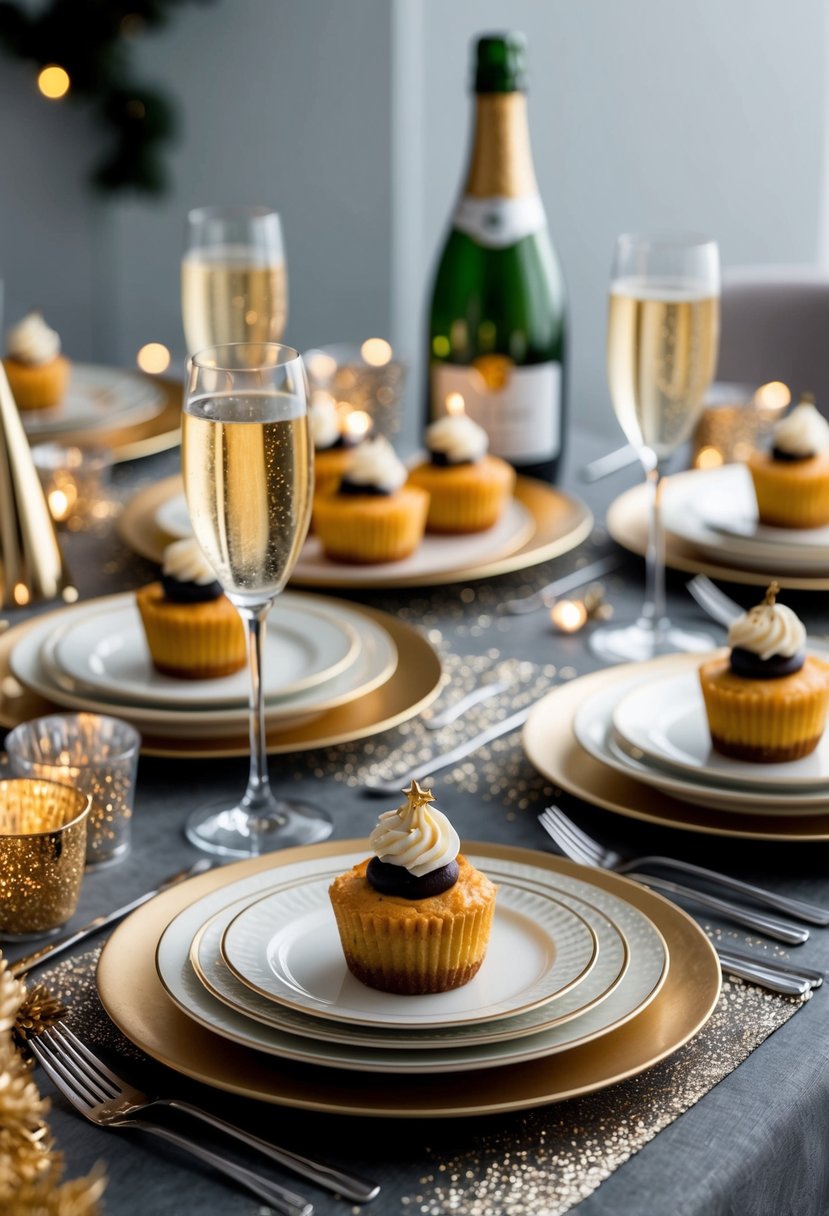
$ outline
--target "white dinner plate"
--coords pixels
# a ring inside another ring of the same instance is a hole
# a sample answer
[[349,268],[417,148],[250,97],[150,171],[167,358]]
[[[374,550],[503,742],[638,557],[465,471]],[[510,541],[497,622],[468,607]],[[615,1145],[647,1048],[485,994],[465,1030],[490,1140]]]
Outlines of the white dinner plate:
[[613,711],[622,696],[648,680],[647,676],[623,677],[585,699],[574,715],[573,731],[578,742],[597,761],[625,775],[692,804],[729,812],[751,815],[795,815],[826,814],[826,792],[794,789],[787,791],[783,802],[779,792],[769,793],[758,788],[705,784],[686,777],[666,773],[664,769],[652,764],[638,752],[631,756],[614,736]]
[[[186,1015],[224,1038],[273,1055],[319,1065],[369,1072],[445,1073],[505,1065],[541,1058],[599,1038],[625,1023],[645,1009],[661,989],[668,972],[669,961],[664,939],[649,919],[625,901],[579,879],[519,863],[470,857],[471,862],[486,870],[495,865],[499,882],[502,875],[537,884],[539,888],[572,895],[598,908],[623,930],[630,952],[630,965],[607,998],[569,1021],[537,1033],[463,1046],[405,1050],[334,1042],[328,1033],[336,1024],[317,1019],[317,1038],[307,1040],[251,1019],[217,999],[200,982],[190,962],[191,943],[204,924],[234,900],[251,900],[274,885],[274,872],[266,870],[243,878],[198,900],[173,919],[160,938],[156,954],[157,973],[169,996]],[[329,873],[333,865],[342,873],[366,855],[350,853],[335,857],[324,857],[280,868],[279,876],[283,883],[308,880]],[[506,1027],[515,1023],[521,1030],[530,1013],[493,1025]],[[408,1031],[412,1036],[436,1032]],[[572,998],[570,993],[561,998],[562,1005]],[[371,1039],[384,1033],[376,1029]]]
[[582,981],[596,962],[598,951],[597,936],[583,917],[550,895],[502,882],[498,890],[489,945],[482,966],[470,982],[450,991],[416,997],[384,992],[361,983],[347,968],[328,892],[329,879],[313,879],[264,897],[239,912],[227,927],[220,945],[223,959],[236,978],[262,996],[319,1018],[378,1027],[441,1028],[470,1022],[481,1023],[516,1014],[555,999]]
[[[326,1040],[358,1046],[400,1047],[408,1050],[489,1043],[534,1033],[568,1021],[605,1000],[621,981],[627,969],[630,955],[627,941],[620,927],[588,901],[553,888],[554,897],[584,917],[597,936],[598,958],[587,976],[571,991],[554,1000],[517,1015],[483,1023],[465,1023],[436,1029],[364,1026],[327,1020],[324,1030]],[[206,989],[230,1007],[255,1020],[300,1037],[317,1039],[321,1032],[318,1018],[266,999],[235,978],[221,957],[221,940],[230,921],[253,901],[249,895],[221,910],[197,932],[190,949],[190,961]],[[488,861],[487,871],[494,882],[505,881],[549,895],[551,888],[525,876],[502,870],[500,862]],[[639,937],[636,919],[642,915],[632,908],[633,918],[625,915],[626,904],[616,909],[617,918],[634,924],[634,935]],[[319,876],[330,883],[337,875],[336,869]]]
[[[183,680],[162,674],[153,665],[135,597],[118,609],[91,607],[56,629],[44,643],[40,658],[51,677],[68,692],[102,694],[108,701],[157,707],[200,707],[247,706],[250,680],[247,668],[220,679]],[[269,614],[264,647],[262,673],[266,700],[280,699],[331,679],[355,661],[360,648],[357,630],[328,611],[318,609],[303,601],[294,604],[280,596]]]
[[54,437],[61,433],[102,430],[136,424],[160,413],[165,403],[164,393],[149,377],[122,369],[86,364],[72,363],[66,394],[58,405],[49,409],[20,411],[24,429],[31,439]]
[[[530,539],[536,526],[529,511],[515,499],[510,499],[496,525],[483,532],[454,536],[426,535],[414,553],[401,561],[358,565],[336,563],[325,557],[319,539],[311,533],[306,541],[292,574],[298,583],[311,578],[316,584],[328,576],[342,578],[343,571],[347,571],[349,585],[373,584],[377,579],[391,576],[403,583],[409,578],[417,579],[483,564],[516,551]],[[181,538],[192,534],[184,494],[179,494],[160,505],[155,516],[156,524],[168,535]]]
[[612,717],[615,730],[629,746],[662,767],[695,780],[742,787],[751,786],[776,790],[779,798],[794,788],[829,792],[829,731],[824,733],[815,751],[802,759],[775,764],[757,763],[729,758],[713,750],[699,678],[696,672],[686,672],[651,681],[625,694],[615,706]]
[[[54,703],[73,709],[104,713],[116,713],[147,733],[166,738],[225,737],[234,730],[244,733],[248,719],[247,710],[241,707],[214,709],[157,708],[113,703],[102,696],[66,691],[51,678],[40,658],[41,647],[57,625],[71,618],[84,605],[73,605],[26,631],[10,655],[9,663],[14,676],[24,685]],[[397,667],[397,648],[389,633],[380,625],[355,608],[340,600],[327,602],[339,618],[359,632],[361,647],[355,662],[330,681],[266,705],[266,724],[269,729],[292,729],[304,721],[368,693],[388,680]],[[282,594],[295,604],[305,599],[309,604],[317,603],[319,597],[286,591]],[[134,598],[131,592],[110,600],[113,609]]]
[[773,541],[756,536],[751,538],[722,530],[722,524],[731,520],[746,520],[756,516],[756,501],[748,467],[742,464],[732,464],[713,469],[691,471],[667,480],[663,498],[663,522],[667,531],[718,561],[770,573],[804,573],[818,575],[829,571],[829,548],[820,544],[809,545],[802,543],[803,530],[793,530],[794,537]]

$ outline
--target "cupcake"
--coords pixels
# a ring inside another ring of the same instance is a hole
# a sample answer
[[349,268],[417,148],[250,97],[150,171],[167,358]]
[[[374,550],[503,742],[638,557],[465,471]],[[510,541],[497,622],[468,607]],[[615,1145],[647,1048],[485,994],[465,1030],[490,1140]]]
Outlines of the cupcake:
[[60,403],[66,391],[71,366],[69,360],[61,354],[61,342],[58,334],[46,324],[40,313],[32,311],[8,331],[6,340],[7,354],[3,361],[7,377],[18,408],[23,411],[55,407]]
[[753,453],[747,462],[752,479],[761,523],[786,528],[812,528],[829,524],[829,424],[817,410],[811,397],[805,395],[796,407],[773,428],[771,453]]
[[447,414],[429,426],[426,432],[426,443],[430,459],[414,467],[409,475],[409,483],[427,490],[431,496],[426,528],[429,532],[454,534],[480,532],[488,529],[496,523],[513,491],[516,478],[515,469],[505,461],[488,453],[488,437],[486,431],[465,414]]
[[710,659],[701,666],[699,674],[713,749],[726,756],[758,763],[775,763],[798,759],[813,752],[823,734],[829,690],[829,664],[805,653],[806,632],[794,611],[775,602],[778,584],[772,583],[763,602],[738,618],[729,628],[730,655]]
[[406,484],[406,471],[387,439],[380,437],[363,443],[352,452],[350,461],[336,490],[316,496],[314,507],[314,526],[326,556],[336,561],[358,564],[368,564],[398,561],[412,554],[421,542],[424,534],[430,495],[422,488]]
[[342,429],[334,400],[330,396],[318,394],[309,407],[309,420],[314,447],[315,495],[334,491],[344,475],[353,451],[364,440],[366,429]]
[[229,675],[241,669],[246,663],[246,639],[244,627],[237,611],[224,594],[195,540],[188,538],[170,544],[165,550],[161,580],[140,588],[135,595],[152,661],[156,669],[163,674],[183,679],[211,679]]
[[447,991],[467,984],[481,968],[488,946],[497,887],[459,852],[459,838],[446,816],[433,806],[434,796],[414,781],[405,792],[406,804],[382,814],[368,841],[374,854],[335,879],[328,890],[348,970],[366,985],[388,992],[412,995]]

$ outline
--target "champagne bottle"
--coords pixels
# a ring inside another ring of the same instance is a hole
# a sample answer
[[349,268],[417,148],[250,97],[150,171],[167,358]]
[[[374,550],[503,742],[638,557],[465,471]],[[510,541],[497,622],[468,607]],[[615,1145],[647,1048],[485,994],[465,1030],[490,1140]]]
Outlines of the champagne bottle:
[[565,287],[536,182],[530,142],[525,93],[525,39],[518,33],[484,36],[477,41],[475,78],[476,114],[470,161],[465,187],[439,259],[432,292],[429,323],[430,357],[427,424],[463,403],[464,410],[488,432],[491,451],[512,463],[520,474],[556,481],[562,456],[565,425],[566,308]]

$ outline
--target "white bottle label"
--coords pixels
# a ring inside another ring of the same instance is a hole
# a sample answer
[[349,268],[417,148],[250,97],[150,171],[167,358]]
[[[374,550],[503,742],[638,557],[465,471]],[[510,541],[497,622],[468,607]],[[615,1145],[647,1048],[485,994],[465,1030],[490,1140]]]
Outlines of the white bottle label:
[[562,368],[560,363],[554,362],[518,367],[504,356],[484,356],[473,366],[435,364],[432,369],[432,396],[435,418],[447,413],[446,402],[451,393],[462,396],[466,413],[488,432],[491,453],[512,462],[531,464],[551,459],[559,454],[561,441],[560,428]]
[[485,198],[463,196],[452,221],[454,228],[470,236],[480,245],[490,248],[503,248],[513,245],[526,236],[536,233],[546,227],[546,216],[540,195],[535,194],[521,197],[496,196]]

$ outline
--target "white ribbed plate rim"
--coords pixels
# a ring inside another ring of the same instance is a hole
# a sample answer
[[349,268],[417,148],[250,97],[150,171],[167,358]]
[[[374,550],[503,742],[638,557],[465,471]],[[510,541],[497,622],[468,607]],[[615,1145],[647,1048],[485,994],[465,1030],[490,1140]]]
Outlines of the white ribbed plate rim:
[[[623,929],[630,951],[630,965],[607,999],[572,1020],[539,1033],[488,1044],[410,1052],[332,1043],[326,1035],[331,1024],[320,1020],[317,1040],[305,1041],[244,1016],[213,997],[200,982],[188,957],[194,936],[211,917],[236,899],[252,899],[273,885],[274,873],[267,870],[245,877],[205,896],[175,916],[159,939],[155,962],[161,983],[174,1003],[196,1022],[224,1038],[265,1053],[310,1064],[367,1072],[424,1074],[473,1070],[531,1061],[601,1038],[641,1013],[659,993],[669,971],[668,951],[661,934],[648,918],[624,900],[585,880],[531,866],[497,859],[498,870],[546,888],[571,894],[593,904]],[[325,857],[280,868],[279,875],[285,882],[326,873],[335,865],[338,873],[349,868],[366,854],[348,853],[335,858]],[[486,870],[494,859],[468,858]]]
[[792,788],[822,792],[826,796],[829,791],[829,731],[824,733],[817,747],[811,754],[800,759],[776,764],[762,764],[732,759],[712,749],[700,682],[696,671],[671,674],[625,693],[614,706],[612,719],[616,732],[631,747],[662,767],[700,782],[746,788],[751,786],[778,790],[778,797],[787,796]]
[[561,996],[585,978],[598,959],[597,936],[585,918],[547,893],[512,885],[508,878],[499,884],[488,949],[480,970],[468,983],[450,991],[413,997],[376,990],[357,980],[347,968],[328,892],[329,880],[315,878],[278,891],[248,905],[227,925],[220,946],[224,961],[235,977],[265,998],[320,1018],[377,1027],[439,1028],[471,1022],[480,1023],[523,1012]]
[[[623,930],[593,904],[576,895],[556,890],[556,898],[584,917],[597,936],[599,946],[596,964],[577,986],[554,1001],[504,1019],[429,1030],[420,1028],[414,1030],[365,1027],[328,1020],[324,1030],[326,1040],[357,1046],[412,1049],[429,1049],[484,1044],[533,1034],[572,1019],[605,1000],[620,983],[629,965],[630,953]],[[266,999],[237,980],[223,962],[220,949],[223,932],[234,916],[252,901],[249,895],[218,912],[197,931],[190,950],[190,960],[197,976],[208,992],[236,1011],[266,1025],[305,1038],[317,1039],[320,1035],[319,1019]],[[531,879],[503,873],[500,863],[490,860],[486,869],[496,883],[507,877],[515,884],[542,891],[547,888]],[[625,919],[625,907],[620,905],[614,913]],[[324,877],[331,882],[338,871],[329,871]],[[634,920],[642,916],[633,908]]]

